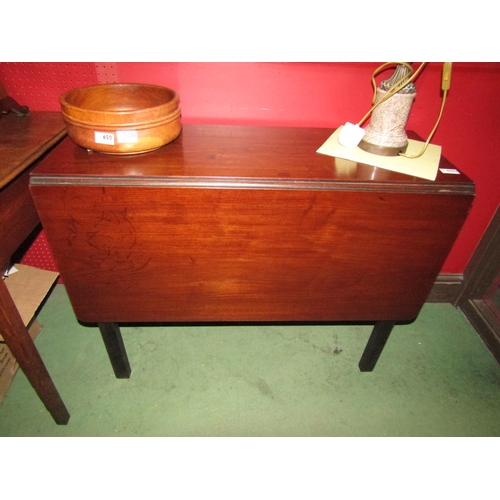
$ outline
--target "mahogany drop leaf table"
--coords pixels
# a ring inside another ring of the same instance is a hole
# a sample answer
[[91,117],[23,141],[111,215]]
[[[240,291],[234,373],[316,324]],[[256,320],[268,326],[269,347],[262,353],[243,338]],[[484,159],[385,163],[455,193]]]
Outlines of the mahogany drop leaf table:
[[[129,377],[131,371],[118,325],[127,323],[300,322],[367,322],[375,325],[358,367],[363,371],[372,371],[394,324],[416,319],[467,216],[474,198],[474,183],[464,175],[439,172],[434,182],[315,153],[334,131],[330,129],[185,124],[177,141],[150,153],[126,156],[91,153],[66,138],[31,174],[30,190],[78,320],[99,325],[116,377]],[[442,157],[440,167],[451,170],[456,168]]]

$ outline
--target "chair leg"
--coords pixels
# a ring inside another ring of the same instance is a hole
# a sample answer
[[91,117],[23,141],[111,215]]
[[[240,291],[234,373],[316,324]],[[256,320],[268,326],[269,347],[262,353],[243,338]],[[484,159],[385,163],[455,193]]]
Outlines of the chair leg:
[[45,406],[57,424],[64,425],[68,423],[70,415],[61,398],[23,321],[4,282],[0,280],[0,330],[5,342],[22,370]]

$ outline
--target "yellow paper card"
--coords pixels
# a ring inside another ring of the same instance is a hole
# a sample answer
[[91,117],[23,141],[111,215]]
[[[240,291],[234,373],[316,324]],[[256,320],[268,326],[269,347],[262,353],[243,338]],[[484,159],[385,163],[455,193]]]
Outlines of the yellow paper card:
[[[338,142],[338,136],[342,128],[341,126],[333,133],[317,151],[317,153],[340,158],[381,168],[433,181],[436,179],[441,155],[441,146],[429,144],[424,154],[418,158],[411,159],[400,156],[391,157],[381,156],[366,152],[357,147],[353,148],[347,148]],[[409,139],[406,154],[411,155],[418,155],[426,143]]]

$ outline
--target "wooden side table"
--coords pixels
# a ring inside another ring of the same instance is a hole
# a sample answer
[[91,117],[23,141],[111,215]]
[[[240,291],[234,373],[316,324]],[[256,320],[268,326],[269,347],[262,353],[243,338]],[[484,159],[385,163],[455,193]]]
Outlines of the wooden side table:
[[[156,151],[136,156],[117,156],[86,152],[67,138],[31,174],[31,191],[78,320],[99,325],[117,377],[129,377],[130,369],[119,329],[120,322],[369,322],[376,324],[360,363],[361,371],[372,370],[394,324],[415,320],[469,212],[474,196],[474,183],[464,175],[439,174],[433,182],[322,155],[315,152],[334,131],[329,129],[198,125],[185,125],[178,140]],[[443,158],[440,167],[455,168]]]
[[[2,276],[8,268],[11,256],[36,227],[40,222],[29,191],[29,175],[40,159],[45,154],[65,136],[66,130],[60,113],[33,112],[28,116],[19,117],[11,114],[0,117],[0,263]],[[58,424],[66,424],[69,419],[69,414],[24,324],[3,280],[0,280],[0,333],[16,360],[49,412]]]

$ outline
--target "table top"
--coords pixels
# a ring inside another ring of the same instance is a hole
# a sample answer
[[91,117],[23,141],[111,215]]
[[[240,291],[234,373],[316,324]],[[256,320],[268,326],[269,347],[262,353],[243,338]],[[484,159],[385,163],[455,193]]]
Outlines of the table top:
[[1,115],[0,120],[0,189],[7,184],[43,154],[66,134],[66,128],[61,113],[51,112],[32,112],[27,116],[18,116],[13,114]]
[[[335,130],[324,128],[273,127],[185,124],[179,138],[158,150],[142,154],[130,155],[113,155],[90,152],[78,146],[68,137],[39,165],[31,177],[31,184],[136,185],[261,188],[353,189],[394,189],[398,191],[439,192],[449,191],[470,194],[474,189],[473,182],[462,173],[450,175],[439,172],[435,182],[317,153],[318,149]],[[441,158],[440,168],[455,169],[445,158]]]

